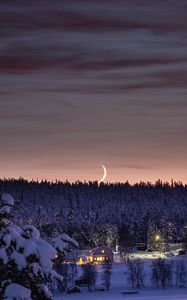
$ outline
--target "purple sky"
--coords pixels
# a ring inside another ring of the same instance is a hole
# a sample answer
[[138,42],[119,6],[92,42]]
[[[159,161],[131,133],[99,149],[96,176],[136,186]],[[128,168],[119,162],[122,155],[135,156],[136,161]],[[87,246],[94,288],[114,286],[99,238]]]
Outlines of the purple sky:
[[38,179],[45,178],[51,180],[96,180],[102,178],[102,170],[100,164],[106,165],[108,172],[108,181],[154,181],[159,178],[170,181],[171,177],[187,183],[187,5],[186,0],[128,0],[66,0],[9,1],[1,0],[0,5],[0,177],[22,177]]

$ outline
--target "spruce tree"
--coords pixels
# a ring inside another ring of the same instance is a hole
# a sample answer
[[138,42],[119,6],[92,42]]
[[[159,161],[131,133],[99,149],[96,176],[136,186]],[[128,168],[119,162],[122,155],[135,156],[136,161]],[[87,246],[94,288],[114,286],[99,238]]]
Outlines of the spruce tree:
[[14,199],[8,194],[4,193],[0,199],[0,299],[17,300],[17,299],[32,300],[52,300],[53,296],[49,290],[47,284],[51,282],[55,278],[62,281],[62,277],[55,272],[52,268],[53,264],[52,260],[53,260],[56,254],[56,249],[40,237],[40,233],[34,226],[28,225],[21,227],[17,226],[11,222],[11,212],[14,207]]

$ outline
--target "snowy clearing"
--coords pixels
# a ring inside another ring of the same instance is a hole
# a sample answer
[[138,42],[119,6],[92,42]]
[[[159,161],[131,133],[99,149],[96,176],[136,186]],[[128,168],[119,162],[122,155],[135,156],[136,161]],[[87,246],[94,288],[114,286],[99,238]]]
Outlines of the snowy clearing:
[[[139,290],[134,290],[129,288],[127,284],[125,276],[126,272],[126,264],[122,263],[115,263],[113,266],[113,271],[111,279],[111,288],[109,292],[105,291],[88,292],[86,287],[81,288],[81,293],[77,294],[67,294],[56,296],[54,300],[80,300],[84,299],[95,300],[106,300],[104,299],[120,300],[124,299],[127,300],[131,300],[135,299],[140,300],[146,299],[145,300],[151,299],[152,300],[167,300],[171,299],[182,300],[187,300],[187,288],[170,288],[166,289],[158,288],[158,289],[151,287],[150,278],[148,271],[150,266],[151,262],[150,260],[145,260],[146,282],[146,288]],[[96,286],[97,289],[101,287],[101,274],[100,267],[98,267],[98,278]],[[139,292],[137,294],[124,294],[130,292]]]

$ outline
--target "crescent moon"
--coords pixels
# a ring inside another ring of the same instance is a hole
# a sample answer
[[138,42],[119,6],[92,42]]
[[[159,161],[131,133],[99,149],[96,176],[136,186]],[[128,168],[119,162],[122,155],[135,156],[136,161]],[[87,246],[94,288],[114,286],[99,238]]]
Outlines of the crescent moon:
[[106,168],[102,163],[101,167],[102,167],[104,172],[103,176],[98,182],[99,184],[105,180],[107,176],[107,169]]

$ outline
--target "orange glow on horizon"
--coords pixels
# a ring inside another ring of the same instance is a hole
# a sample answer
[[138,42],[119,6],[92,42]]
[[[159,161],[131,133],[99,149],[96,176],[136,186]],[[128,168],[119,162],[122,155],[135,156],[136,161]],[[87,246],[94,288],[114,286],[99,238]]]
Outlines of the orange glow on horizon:
[[[56,181],[73,183],[78,182],[98,182],[97,177],[97,172],[94,177],[93,173],[88,172],[86,177],[82,172],[79,174],[73,175],[69,172],[67,172],[67,177],[66,175],[62,176],[60,172],[53,171],[55,172],[45,172],[45,176],[43,172],[37,172],[33,173],[33,176],[27,172],[22,172],[18,173],[16,172],[6,173],[0,174],[0,179],[18,179],[22,178],[29,181],[33,181],[32,180],[41,182],[42,181],[56,182]],[[101,184],[114,183],[122,183],[129,182],[129,184],[134,184],[142,182],[146,183],[149,182],[153,184],[160,180],[160,181],[169,183],[174,182],[180,182],[187,185],[187,178],[185,172],[180,172],[180,175],[170,176],[166,173],[162,176],[158,176],[153,174],[149,176],[138,174],[131,174],[131,176],[127,175],[125,176],[124,172],[120,172],[116,175],[108,174],[107,180]],[[162,174],[162,172],[159,173]],[[115,172],[116,174],[116,169]]]

